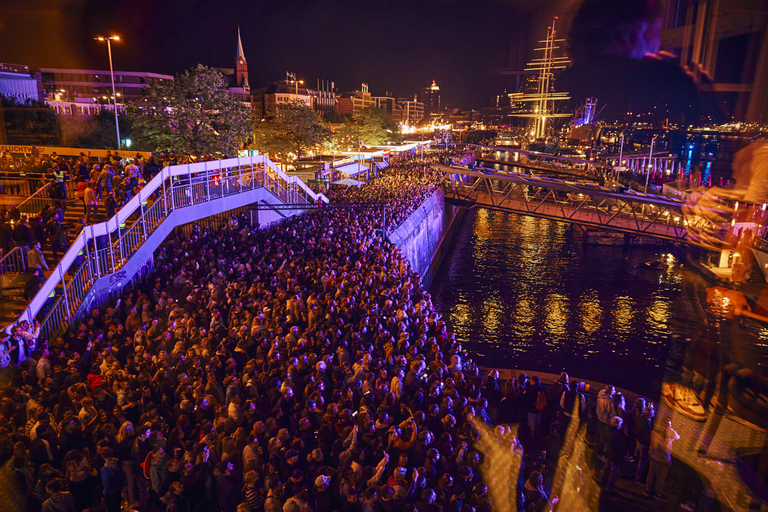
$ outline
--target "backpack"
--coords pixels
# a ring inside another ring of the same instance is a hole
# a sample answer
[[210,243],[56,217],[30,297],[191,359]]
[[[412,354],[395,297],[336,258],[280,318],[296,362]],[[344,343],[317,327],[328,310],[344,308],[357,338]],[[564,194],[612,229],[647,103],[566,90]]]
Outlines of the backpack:
[[535,406],[538,411],[542,411],[546,410],[547,406],[547,400],[545,392],[543,390],[539,390],[541,391],[538,391],[537,400],[536,398]]

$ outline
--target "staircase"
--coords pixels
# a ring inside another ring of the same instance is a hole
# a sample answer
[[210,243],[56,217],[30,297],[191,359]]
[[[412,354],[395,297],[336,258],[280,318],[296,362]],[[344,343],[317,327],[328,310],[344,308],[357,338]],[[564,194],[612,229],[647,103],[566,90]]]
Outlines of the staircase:
[[[24,297],[24,286],[30,274],[26,273],[26,257],[19,248],[15,248],[5,257],[0,262],[0,326],[8,325],[14,322],[18,316],[26,307],[28,302]],[[68,228],[70,242],[80,231],[81,221],[85,216],[82,202],[77,196],[74,181],[65,182],[68,200],[64,204],[64,227]],[[49,196],[51,184],[46,184],[29,197],[16,196],[18,200],[18,208],[22,214],[32,219],[38,217],[44,207],[53,203]],[[59,249],[55,258],[50,241],[46,241],[43,247],[43,251],[46,262],[50,270],[45,273],[46,278],[50,275],[67,250]],[[107,221],[103,198],[99,203],[96,217],[92,218],[92,223]]]
[[[37,294],[18,315],[3,318],[6,326],[18,320],[42,321],[41,337],[49,338],[62,330],[80,314],[80,310],[98,297],[111,292],[128,283],[168,234],[177,226],[255,202],[274,206],[315,204],[329,201],[323,194],[316,194],[295,176],[288,176],[263,155],[166,167],[110,219],[86,226],[74,239],[71,246],[56,264],[48,260],[51,271]],[[37,214],[50,199],[45,195],[37,194],[25,201],[23,214]],[[82,212],[81,205],[70,200],[65,216],[78,222]],[[7,258],[20,256],[9,253],[0,263],[0,268]],[[100,212],[103,220],[104,211],[101,203]],[[12,278],[10,272],[2,278]],[[52,252],[45,256],[52,259]]]

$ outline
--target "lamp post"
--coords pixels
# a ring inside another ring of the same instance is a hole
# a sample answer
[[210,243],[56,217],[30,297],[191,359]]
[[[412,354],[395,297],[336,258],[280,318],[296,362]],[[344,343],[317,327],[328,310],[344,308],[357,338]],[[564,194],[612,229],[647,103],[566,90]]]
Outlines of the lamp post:
[[295,94],[297,97],[298,100],[298,86],[299,84],[303,84],[305,82],[302,80],[294,80],[295,86]]
[[100,41],[106,41],[108,49],[108,55],[109,59],[111,80],[113,96],[113,101],[117,139],[117,149],[120,149],[121,145],[120,132],[119,128],[117,106],[115,84],[113,67],[111,49],[111,41],[114,40],[116,41],[120,39],[119,36],[114,36],[102,37],[100,36],[93,39]]
[[652,161],[653,149],[656,136],[655,134],[652,138],[652,139],[649,156],[649,164],[647,168],[645,169],[646,173],[646,177],[645,192],[647,195],[647,192],[649,181],[650,170],[652,166]]

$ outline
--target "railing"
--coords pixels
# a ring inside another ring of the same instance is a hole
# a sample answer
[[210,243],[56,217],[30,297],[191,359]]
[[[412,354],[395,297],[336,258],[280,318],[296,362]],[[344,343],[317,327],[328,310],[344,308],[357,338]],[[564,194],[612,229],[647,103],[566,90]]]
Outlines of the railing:
[[23,176],[10,176],[4,175],[0,177],[0,194],[7,195],[27,197],[31,194],[32,187],[28,178]]
[[36,215],[47,205],[51,204],[50,192],[53,185],[51,183],[47,183],[41,188],[18,205],[19,211],[24,215],[30,216],[31,215]]
[[[64,324],[72,320],[96,280],[120,269],[173,211],[264,187],[269,190],[286,203],[306,204],[320,201],[329,202],[323,194],[316,194],[296,176],[288,176],[263,155],[166,167],[108,221],[86,227],[78,236],[19,319],[32,321],[43,309],[49,301],[55,301],[42,323],[41,335],[48,338]],[[201,212],[200,218],[207,216],[208,212]]]
[[11,276],[11,280],[16,275],[23,273],[26,267],[25,262],[25,257],[19,247],[15,247],[7,254],[0,259],[0,283],[5,284],[5,280],[7,276]]
[[[5,308],[10,306],[9,296],[13,295],[19,295],[18,289],[26,283],[14,282],[14,280],[23,274],[26,268],[25,256],[23,252],[19,247],[15,247],[7,254],[0,259],[0,291],[2,294],[0,297],[0,311],[4,316],[6,312]],[[10,291],[11,288],[16,290]]]
[[[720,227],[703,217],[687,216],[683,210],[685,203],[671,198],[642,194],[617,193],[605,187],[532,176],[513,175],[490,172],[480,172],[438,165],[437,168],[447,173],[443,188],[447,198],[460,201],[522,214],[633,234],[646,235],[673,241],[685,241],[689,229],[705,229],[709,232]],[[711,213],[723,214],[719,210]]]

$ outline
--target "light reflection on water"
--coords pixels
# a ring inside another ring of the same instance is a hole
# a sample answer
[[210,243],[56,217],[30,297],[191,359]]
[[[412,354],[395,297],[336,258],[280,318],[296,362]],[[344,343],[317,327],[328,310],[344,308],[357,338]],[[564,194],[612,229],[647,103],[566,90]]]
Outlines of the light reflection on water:
[[621,247],[583,246],[580,230],[562,223],[480,209],[468,214],[454,241],[454,245],[433,285],[434,300],[459,341],[482,354],[481,364],[503,367],[569,373],[574,376],[609,382],[618,386],[649,393],[660,388],[661,368],[668,354],[667,342],[672,333],[682,332],[683,324],[676,315],[683,311],[686,299],[680,292],[683,272],[673,259],[661,270],[645,268],[643,262],[660,259],[663,249],[633,249],[625,252]]

